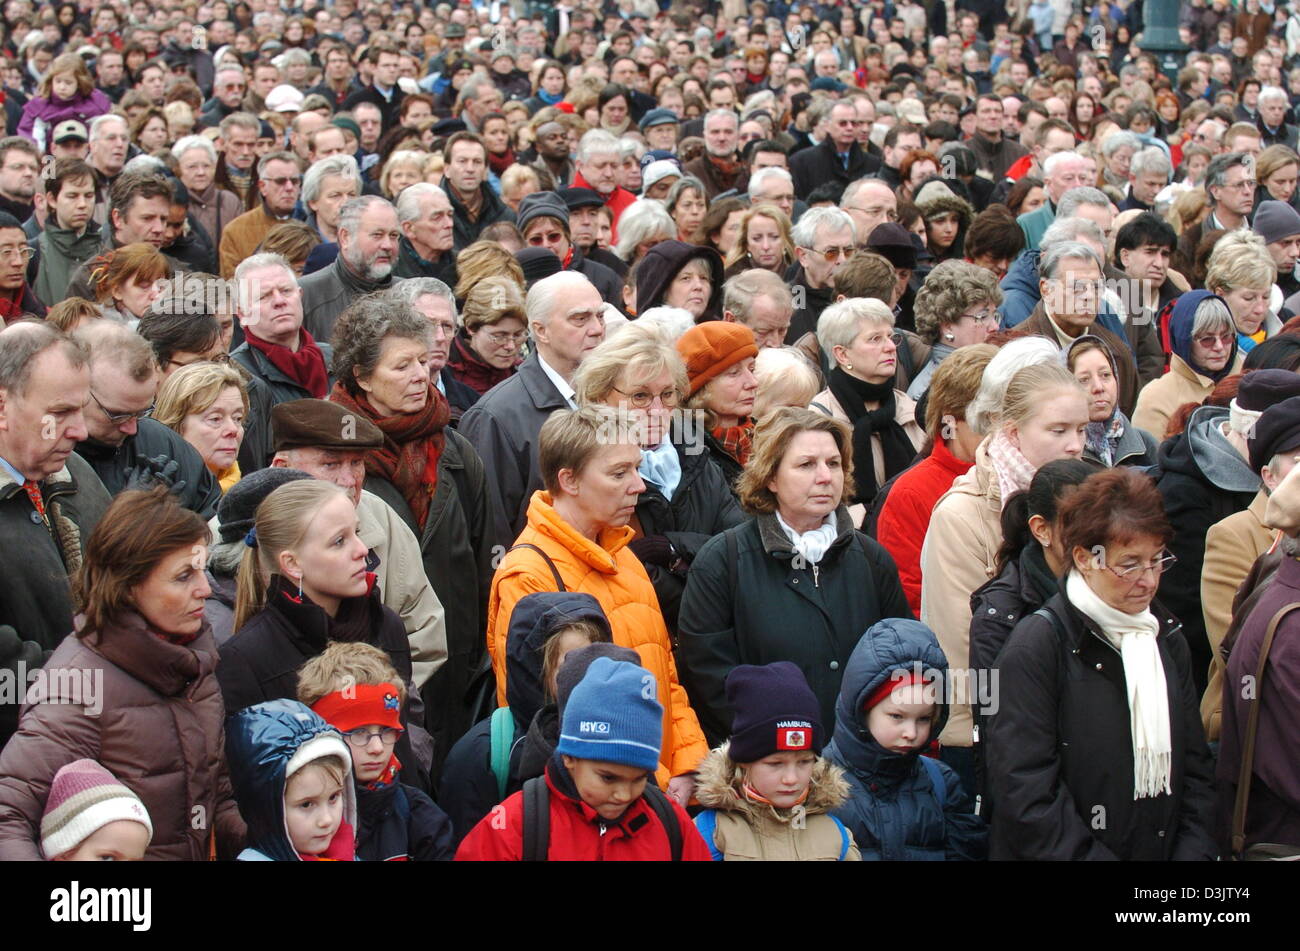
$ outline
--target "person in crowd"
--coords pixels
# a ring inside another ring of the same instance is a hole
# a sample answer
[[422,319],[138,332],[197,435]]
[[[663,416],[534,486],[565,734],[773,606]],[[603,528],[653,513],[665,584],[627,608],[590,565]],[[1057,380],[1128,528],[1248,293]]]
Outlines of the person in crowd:
[[707,750],[698,720],[678,679],[669,635],[649,578],[636,555],[627,547],[635,532],[628,526],[645,485],[637,470],[641,454],[634,425],[609,408],[593,406],[551,414],[539,436],[539,456],[545,490],[532,495],[526,527],[501,561],[493,580],[488,612],[487,643],[496,677],[498,703],[505,700],[507,686],[506,635],[515,604],[527,593],[544,590],[586,591],[597,598],[609,621],[615,643],[636,649],[655,678],[665,702],[661,718],[666,739],[655,770],[658,786],[680,802],[689,802],[695,770]]
[[513,376],[523,360],[519,353],[528,336],[525,300],[519,282],[509,275],[495,275],[486,277],[472,285],[465,294],[461,329],[452,343],[452,354],[448,364],[458,382],[482,396],[499,383]]
[[383,652],[367,644],[333,642],[320,655],[308,661],[299,672],[297,698],[343,736],[348,745],[357,809],[355,836],[358,861],[449,861],[453,857],[451,824],[446,814],[419,788],[401,783],[401,764],[392,752],[403,729],[398,711],[405,700],[405,686]]
[[674,344],[686,367],[687,383],[683,409],[700,411],[705,429],[704,440],[708,453],[721,470],[726,481],[733,489],[750,456],[754,435],[753,409],[757,388],[753,370],[758,348],[753,330],[745,325],[726,321],[708,321],[689,328]]
[[[419,541],[423,569],[441,603],[447,607],[448,671],[449,693],[463,686],[461,697],[483,657],[482,639],[492,573],[494,513],[487,469],[465,436],[450,427],[450,408],[446,398],[432,381],[425,356],[433,339],[428,319],[409,305],[380,298],[365,298],[343,313],[336,328],[334,366],[337,380],[329,399],[357,419],[371,422],[383,435],[383,444],[364,451],[365,487],[390,506]],[[442,699],[454,706],[454,695]]]
[[637,651],[613,644],[608,621],[594,597],[580,592],[536,592],[521,599],[512,615],[507,641],[507,706],[499,707],[459,739],[447,757],[439,793],[440,803],[454,822],[457,845],[491,809],[534,777],[543,775],[546,763],[554,756],[565,701],[592,661],[599,655],[640,665]]
[[356,857],[357,804],[348,743],[324,719],[296,700],[280,699],[259,703],[233,713],[225,727],[232,785],[248,825],[248,845],[237,857],[239,861],[354,861]]
[[299,198],[303,177],[299,158],[293,152],[275,151],[258,158],[256,169],[257,183],[260,201],[257,205],[224,226],[218,247],[220,260],[220,275],[227,279],[232,277],[238,265],[254,252],[271,228],[280,222],[291,218]]
[[964,238],[974,216],[974,210],[970,203],[956,194],[942,181],[930,181],[920,188],[916,196],[915,203],[924,220],[927,234],[926,246],[938,263],[950,259],[962,260],[964,253]]
[[677,632],[678,610],[689,566],[707,539],[745,520],[722,471],[707,453],[692,450],[698,444],[699,428],[675,413],[687,384],[686,368],[680,355],[655,326],[634,323],[600,345],[583,362],[573,380],[578,404],[611,406],[636,427],[642,454],[638,470],[646,487],[635,504],[638,535],[627,546],[640,559],[655,588],[658,604],[670,632]]
[[821,313],[817,327],[817,340],[831,366],[827,388],[815,396],[810,407],[845,423],[851,428],[857,472],[854,491],[848,496],[849,516],[855,527],[862,527],[867,511],[881,486],[911,465],[924,440],[924,433],[916,418],[916,404],[908,395],[894,388],[898,350],[893,338],[893,314],[888,304],[876,299],[850,298],[836,302]]
[[[1282,322],[1270,307],[1270,298],[1273,293],[1279,270],[1266,242],[1272,242],[1279,236],[1268,221],[1259,221],[1256,226],[1260,233],[1256,234],[1243,229],[1228,234],[1216,243],[1210,255],[1204,283],[1205,289],[1219,297],[1229,306],[1237,332],[1238,353],[1247,354],[1257,345],[1281,330]],[[1271,209],[1262,209],[1265,219],[1271,218]],[[1295,210],[1284,207],[1283,212]],[[1298,229],[1293,236],[1300,236]]]
[[[1037,469],[1052,459],[1081,456],[1088,420],[1086,393],[1070,373],[1058,363],[1055,348],[1002,351],[990,362],[979,394],[967,410],[967,421],[985,437],[976,450],[975,466],[956,480],[934,506],[921,555],[922,587],[921,619],[940,639],[945,654],[959,671],[969,652],[970,594],[997,574],[997,555],[1002,543],[1000,517],[1004,499],[1027,487]],[[969,789],[974,786],[970,705],[975,699],[972,686],[958,674],[954,683],[953,709],[940,741],[943,761],[955,767]],[[1020,365],[1009,378],[1002,376],[1008,368]]]
[[612,247],[626,278],[651,248],[665,241],[676,241],[678,232],[676,224],[661,202],[643,198],[631,203],[620,218],[621,226],[620,237]]
[[703,183],[695,177],[687,175],[672,185],[664,199],[664,206],[672,217],[677,227],[677,238],[684,242],[691,242],[701,226],[706,215],[708,204],[708,200]]
[[691,244],[681,240],[664,240],[654,245],[635,266],[636,279],[635,304],[638,314],[659,306],[679,307],[689,311],[698,323],[721,317],[721,304],[724,269],[721,257],[712,247]]
[[[744,507],[754,518],[707,541],[692,563],[682,600],[679,645],[686,685],[708,735],[716,744],[731,733],[733,713],[724,688],[727,675],[737,663],[794,660],[805,674],[827,722],[832,717],[844,666],[863,630],[885,617],[911,617],[893,562],[885,549],[856,531],[845,504],[853,496],[853,439],[846,424],[813,410],[781,408],[765,422],[736,489]],[[797,589],[811,584],[817,592],[812,602]],[[820,637],[808,637],[809,631],[825,632]]]
[[94,298],[104,312],[104,316],[119,324],[128,324],[139,320],[148,310],[161,291],[163,281],[172,273],[166,257],[150,244],[136,243],[110,250],[87,263],[94,282]]
[[65,299],[73,273],[80,266],[95,257],[100,251],[103,240],[99,226],[92,218],[95,198],[95,181],[93,169],[80,159],[58,159],[43,180],[45,206],[48,210],[44,229],[28,243],[36,252],[31,266],[38,274],[31,288],[41,302],[51,307]]
[[931,447],[928,456],[896,477],[879,491],[867,528],[875,528],[869,532],[891,554],[899,570],[900,582],[914,615],[921,610],[921,553],[935,502],[950,489],[955,479],[973,467],[981,437],[967,420],[967,408],[977,395],[985,369],[997,351],[989,344],[968,345],[952,355],[933,375],[926,408],[926,431]]
[[34,142],[44,153],[51,150],[55,130],[63,121],[74,120],[86,124],[96,117],[109,113],[113,104],[105,93],[96,88],[85,59],[70,50],[55,58],[41,77],[36,95],[26,101],[16,131],[17,135]]
[[723,261],[726,267],[725,276],[729,279],[747,270],[762,269],[784,276],[794,264],[795,254],[789,219],[779,208],[770,204],[759,204],[742,211],[736,240]]
[[[513,794],[501,806],[502,821],[494,822],[491,814],[480,821],[462,842],[456,854],[457,861],[582,860],[626,861],[651,860],[709,861],[710,852],[682,805],[650,783],[657,767],[665,714],[652,686],[645,686],[646,669],[630,663],[598,656],[569,696],[554,757],[546,764],[545,775],[529,781],[535,785]],[[547,809],[546,841],[528,842],[537,854],[527,854],[525,829],[529,809]]]
[[[1173,535],[1156,488],[1146,476],[1125,466],[1092,475],[1058,505],[1057,521],[1068,572],[1057,593],[1017,625],[995,663],[1001,686],[998,710],[991,717],[987,740],[988,783],[991,795],[990,857],[994,859],[1117,860],[1212,860],[1220,853],[1213,834],[1213,770],[1198,713],[1187,641],[1176,633],[1178,620],[1153,599],[1171,559],[1167,546]],[[1094,821],[1102,808],[1107,821]]]
[[[79,613],[74,626],[43,665],[50,678],[28,696],[18,730],[0,754],[0,855],[4,860],[39,859],[42,819],[56,774],[66,764],[89,757],[121,779],[147,809],[153,832],[145,856],[154,860],[204,861],[212,854],[229,860],[243,847],[246,829],[230,787],[223,736],[224,709],[216,677],[217,651],[202,610],[209,589],[202,569],[210,534],[201,516],[181,507],[164,488],[126,492],[115,499],[89,535],[75,588]],[[94,672],[103,716],[87,716],[81,683]],[[207,823],[193,823],[196,813],[209,817]]]
[[949,706],[943,686],[950,668],[932,631],[912,618],[882,620],[865,630],[848,659],[835,708],[835,729],[826,756],[845,771],[850,795],[834,814],[847,826],[865,859],[880,861],[968,861],[986,858],[988,831],[982,818],[974,813],[971,793],[950,766],[926,755],[933,737],[944,728]]
[[242,375],[228,364],[203,362],[172,373],[159,389],[153,415],[156,421],[178,433],[198,452],[207,468],[217,479],[223,494],[239,481],[241,474],[237,459],[244,436],[249,403]]
[[788,285],[804,288],[803,306],[796,306],[785,342],[795,344],[807,334],[815,333],[820,315],[834,300],[833,281],[835,275],[854,253],[859,238],[853,220],[848,213],[837,208],[812,208],[800,217],[791,234],[798,263],[785,275]]
[[1203,186],[1208,199],[1209,214],[1200,222],[1184,228],[1179,237],[1178,256],[1173,262],[1175,269],[1184,274],[1192,272],[1197,250],[1203,236],[1219,230],[1234,230],[1247,226],[1249,217],[1254,206],[1256,185],[1255,157],[1243,152],[1234,152],[1223,154],[1216,154],[1205,170]]
[[741,665],[734,668],[725,681],[729,700],[736,713],[728,741],[712,750],[701,766],[697,796],[704,809],[694,820],[715,861],[791,860],[812,861],[857,861],[861,859],[850,832],[832,813],[847,800],[849,789],[842,770],[821,756],[826,739],[818,703],[799,668],[786,660],[763,665]]
[[335,323],[343,312],[363,295],[391,288],[402,235],[396,210],[390,202],[372,194],[345,201],[340,208],[337,228],[339,252],[333,263],[300,279],[304,325],[317,340],[331,340]]
[[1105,467],[1127,465],[1148,468],[1156,464],[1158,447],[1154,435],[1134,426],[1119,408],[1119,375],[1115,356],[1105,341],[1096,336],[1085,334],[1075,340],[1066,350],[1066,366],[1089,394],[1089,423],[1083,457]]
[[[344,203],[359,196],[363,188],[355,157],[345,154],[334,154],[315,160],[304,174],[301,195],[302,203],[307,212],[306,224],[312,228],[323,242],[337,244],[338,236],[337,231],[340,209]],[[317,258],[325,252],[317,252]]]
[[179,138],[171,148],[171,153],[177,164],[177,173],[190,198],[189,211],[204,229],[213,243],[219,248],[225,226],[238,218],[243,211],[242,203],[235,193],[217,185],[215,177],[218,155],[210,140],[200,134]]
[[928,391],[934,373],[944,360],[960,348],[983,343],[997,324],[997,307],[1001,304],[1002,294],[997,285],[997,276],[989,270],[963,261],[949,260],[937,265],[926,278],[913,303],[916,332],[931,347],[929,360],[913,378],[906,394],[912,401],[919,401]]
[[395,205],[399,222],[403,235],[399,245],[398,257],[393,272],[395,278],[437,278],[452,286],[456,284],[456,258],[453,252],[453,213],[447,196],[438,186],[419,181],[403,190]]
[[1229,375],[1240,372],[1244,356],[1239,352],[1238,331],[1228,304],[1220,297],[1206,290],[1194,290],[1182,294],[1169,305],[1165,331],[1171,351],[1168,371],[1142,388],[1132,418],[1134,425],[1160,439],[1164,438],[1171,418],[1179,407],[1187,402],[1202,404],[1217,384]]
[[793,296],[785,283],[777,273],[760,268],[739,271],[723,285],[722,320],[735,322],[748,327],[753,331],[756,343],[760,350],[783,348],[793,311]]
[[692,238],[693,243],[711,245],[726,260],[729,256],[741,231],[741,218],[752,204],[739,197],[720,198],[710,203],[708,210],[696,233]]
[[581,362],[604,338],[604,309],[598,291],[584,275],[562,271],[539,282],[529,289],[524,305],[534,349],[515,374],[483,396],[461,419],[460,430],[479,455],[487,472],[493,473],[488,485],[494,521],[494,543],[509,546],[524,527],[532,494],[542,487],[536,447],[540,428],[554,410],[574,407],[572,380]]
[[1266,200],[1275,200],[1295,206],[1297,178],[1300,174],[1300,155],[1286,146],[1274,145],[1262,150],[1256,160],[1256,176],[1258,183],[1255,201],[1257,206]]
[[457,425],[464,412],[477,401],[480,393],[456,378],[449,365],[451,349],[461,323],[461,319],[454,294],[449,286],[436,278],[414,277],[398,281],[389,293],[391,298],[408,305],[426,317],[430,324],[433,336],[433,347],[429,352],[428,365],[434,385],[444,394],[450,404],[452,425]]
[[551,250],[560,261],[563,270],[569,270],[584,274],[598,290],[603,300],[616,305],[621,302],[622,281],[617,274],[601,263],[587,259],[580,248],[573,243],[570,229],[568,209],[560,198],[551,192],[538,192],[524,198],[520,203],[516,223],[526,244],[532,247],[543,247]]
[[93,759],[80,759],[63,766],[54,774],[41,820],[40,852],[48,861],[137,861],[143,859],[153,835],[152,823],[141,798]]

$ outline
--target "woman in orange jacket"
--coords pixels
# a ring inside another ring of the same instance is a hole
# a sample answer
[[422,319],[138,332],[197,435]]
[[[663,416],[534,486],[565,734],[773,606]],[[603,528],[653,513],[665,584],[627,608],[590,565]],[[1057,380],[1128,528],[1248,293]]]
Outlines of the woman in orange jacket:
[[526,527],[494,575],[488,610],[487,644],[496,676],[499,703],[505,704],[505,649],[509,620],[518,600],[537,591],[582,591],[595,597],[608,617],[616,644],[637,650],[645,667],[655,676],[663,710],[663,742],[656,777],[659,786],[685,805],[694,789],[694,770],[709,750],[698,720],[678,679],[670,641],[652,584],[638,558],[625,546],[635,533],[628,525],[644,483],[638,473],[640,451],[626,419],[604,406],[554,413],[543,426],[539,439],[539,462],[546,491],[535,492],[529,504]]

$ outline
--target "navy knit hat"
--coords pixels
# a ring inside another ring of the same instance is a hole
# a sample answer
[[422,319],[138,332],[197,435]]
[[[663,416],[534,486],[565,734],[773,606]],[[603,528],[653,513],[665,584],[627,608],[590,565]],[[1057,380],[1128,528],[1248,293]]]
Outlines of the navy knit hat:
[[788,751],[820,753],[825,743],[818,701],[801,670],[791,662],[779,661],[764,666],[742,665],[735,667],[726,678],[725,688],[728,702],[733,711],[729,756],[735,763],[753,763],[776,752]]
[[656,686],[655,676],[643,667],[598,656],[571,693],[564,711],[557,752],[577,758],[607,762],[653,771],[658,768],[662,733],[663,708],[655,698]]

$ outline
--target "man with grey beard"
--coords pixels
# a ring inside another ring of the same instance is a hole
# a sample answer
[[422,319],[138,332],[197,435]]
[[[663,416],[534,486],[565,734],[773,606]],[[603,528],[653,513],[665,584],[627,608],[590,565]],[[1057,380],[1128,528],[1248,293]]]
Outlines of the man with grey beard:
[[340,209],[337,227],[339,250],[337,258],[330,266],[303,277],[300,281],[306,328],[316,340],[329,341],[337,317],[359,297],[391,286],[393,268],[397,261],[402,233],[394,206],[385,199],[374,196],[363,196],[346,201]]

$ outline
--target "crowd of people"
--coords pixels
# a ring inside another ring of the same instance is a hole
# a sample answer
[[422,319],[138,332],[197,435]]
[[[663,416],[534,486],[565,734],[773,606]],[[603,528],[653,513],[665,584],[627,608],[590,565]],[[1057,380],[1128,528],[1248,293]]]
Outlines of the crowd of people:
[[6,0],[0,25],[5,136],[0,145],[0,646],[0,858],[62,860],[1201,860],[1300,854],[1296,646],[1300,624],[1300,8],[1259,0],[1188,0],[1176,13],[1183,53],[1145,50],[1142,2],[590,0],[439,3]]

